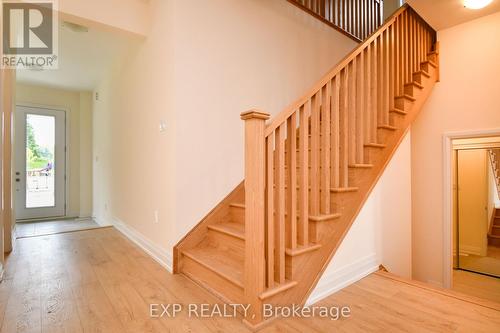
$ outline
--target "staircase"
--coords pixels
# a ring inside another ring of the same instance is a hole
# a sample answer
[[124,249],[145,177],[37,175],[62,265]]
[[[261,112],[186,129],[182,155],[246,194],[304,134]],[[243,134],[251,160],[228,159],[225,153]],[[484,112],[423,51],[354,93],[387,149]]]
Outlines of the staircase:
[[244,319],[251,327],[258,327],[265,319],[261,311],[263,304],[304,304],[341,243],[405,134],[425,102],[439,76],[439,58],[435,31],[409,6],[405,5],[295,103],[267,123],[269,115],[255,109],[240,115],[245,124],[245,180],[224,199],[194,228],[174,248],[174,272],[183,274],[229,303],[252,304],[251,316]]
[[495,209],[495,211],[492,224],[490,230],[488,234],[488,246],[491,246],[500,247],[500,209]]
[[[500,209],[495,209],[495,211],[489,232],[488,233],[488,245],[493,246],[500,247]],[[490,149],[489,152],[492,169],[496,184],[498,195],[500,199],[500,149]]]
[[500,149],[490,149],[489,152],[491,165],[496,184],[498,195],[500,199]]

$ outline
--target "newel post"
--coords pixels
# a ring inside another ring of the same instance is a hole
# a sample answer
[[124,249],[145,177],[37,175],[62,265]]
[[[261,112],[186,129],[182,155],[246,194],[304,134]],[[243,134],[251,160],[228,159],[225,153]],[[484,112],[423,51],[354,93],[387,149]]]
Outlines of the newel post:
[[265,285],[265,189],[265,138],[264,134],[266,121],[271,115],[257,110],[251,110],[241,114],[241,118],[245,123],[245,264],[244,277],[245,297],[248,303],[251,304],[251,316],[245,319],[251,324],[256,324],[262,320],[261,303],[258,296],[264,291]]

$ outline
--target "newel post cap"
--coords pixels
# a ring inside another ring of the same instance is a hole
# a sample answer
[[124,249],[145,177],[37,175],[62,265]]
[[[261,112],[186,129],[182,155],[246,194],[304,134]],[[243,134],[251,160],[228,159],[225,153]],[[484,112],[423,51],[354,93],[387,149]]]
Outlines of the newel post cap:
[[241,115],[240,116],[242,120],[257,119],[267,120],[270,118],[270,114],[264,112],[256,109],[254,109],[241,113]]

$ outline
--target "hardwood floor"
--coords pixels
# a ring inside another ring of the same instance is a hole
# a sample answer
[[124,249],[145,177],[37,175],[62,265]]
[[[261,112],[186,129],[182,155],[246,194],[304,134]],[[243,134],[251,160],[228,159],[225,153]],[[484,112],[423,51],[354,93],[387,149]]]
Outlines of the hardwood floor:
[[[211,294],[202,289],[183,276],[169,273],[114,229],[108,228],[46,236],[19,239],[16,243],[14,252],[7,257],[5,279],[0,285],[0,324],[2,333],[27,332],[134,332],[249,332],[239,318],[214,318],[208,319],[190,318],[184,310],[176,317],[149,318],[149,304],[156,303],[198,303],[219,303]],[[498,332],[500,328],[500,305],[493,303],[478,303],[393,279],[385,275],[376,273],[338,292],[318,304],[325,306],[350,306],[352,313],[350,317],[335,321],[325,318],[303,319],[279,319],[264,328],[261,332],[357,332],[390,331],[429,332]]]
[[500,303],[500,278],[495,278],[469,272],[456,270],[453,273],[453,290],[466,294],[482,298],[487,299]]

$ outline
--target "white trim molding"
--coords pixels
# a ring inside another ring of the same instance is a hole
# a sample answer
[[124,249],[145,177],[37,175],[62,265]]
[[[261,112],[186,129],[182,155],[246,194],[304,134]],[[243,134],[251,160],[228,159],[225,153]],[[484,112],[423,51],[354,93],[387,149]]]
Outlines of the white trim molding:
[[127,225],[123,222],[117,218],[113,218],[113,223],[114,227],[124,235],[148,254],[163,267],[168,271],[172,273],[173,254],[171,250],[164,248],[153,242],[131,227]]
[[453,244],[452,238],[453,236],[453,206],[452,169],[451,165],[452,161],[452,140],[457,139],[477,138],[493,136],[500,136],[500,129],[487,129],[481,130],[455,132],[449,132],[443,133],[443,219],[443,268],[442,266],[443,281],[442,286],[445,288],[452,288],[452,276],[453,266],[452,262]]
[[306,302],[306,306],[309,306],[352,284],[378,270],[379,266],[377,255],[374,253],[357,260],[345,266],[330,272],[322,276],[320,280]]
[[4,268],[2,263],[0,261],[0,284],[3,280],[4,274]]

